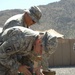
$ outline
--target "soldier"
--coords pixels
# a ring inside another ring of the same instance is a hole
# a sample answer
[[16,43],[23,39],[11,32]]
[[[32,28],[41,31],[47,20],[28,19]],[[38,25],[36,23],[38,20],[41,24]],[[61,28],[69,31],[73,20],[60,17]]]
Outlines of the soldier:
[[[8,28],[15,26],[22,26],[27,28],[36,23],[38,23],[42,15],[41,11],[37,6],[33,6],[28,10],[29,9],[25,10],[26,11],[22,14],[18,14],[14,16],[13,16],[6,21],[3,27],[3,31]],[[14,22],[14,26],[13,24]]]
[[[6,21],[3,27],[3,29],[2,33],[1,33],[2,35],[3,31],[7,29],[8,28],[16,26],[20,26],[28,28],[32,25],[39,22],[40,19],[42,15],[41,11],[37,6],[33,6],[28,10],[24,10],[26,11],[22,14],[18,14],[11,17]],[[17,57],[19,62],[24,65],[24,64],[27,65],[25,64],[30,65],[32,68],[33,63],[28,62],[30,61],[30,59],[24,56],[22,56],[22,57],[18,55]],[[3,42],[1,39],[0,37],[0,42]],[[26,62],[23,61],[25,60]],[[27,60],[28,61],[26,61],[26,60]],[[28,63],[29,64],[27,64],[27,63]]]
[[[17,75],[17,71],[20,65],[21,67],[21,64],[17,61],[18,57],[17,59],[18,54],[20,56],[27,56],[29,57],[30,55],[30,59],[31,61],[29,62],[32,62],[38,58],[39,56],[42,57],[42,55],[47,54],[54,52],[52,48],[55,48],[57,44],[57,39],[56,37],[52,37],[48,32],[41,34],[37,33],[37,32],[27,28],[20,26],[16,26],[9,28],[4,31],[1,35],[2,40],[3,42],[0,47],[0,74],[3,75]],[[24,74],[27,75],[32,75],[32,73],[27,69],[30,69],[30,67],[26,65],[24,68]],[[38,72],[37,68],[35,71],[37,75],[43,75],[40,71],[39,73],[41,74],[37,74],[37,70]],[[53,39],[53,43],[52,41]]]

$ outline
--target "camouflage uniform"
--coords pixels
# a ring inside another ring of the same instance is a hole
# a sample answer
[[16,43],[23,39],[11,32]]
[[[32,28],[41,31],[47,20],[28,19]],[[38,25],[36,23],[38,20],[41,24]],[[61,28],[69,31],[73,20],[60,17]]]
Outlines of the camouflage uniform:
[[17,26],[27,27],[28,29],[28,27],[25,22],[25,17],[26,19],[25,14],[25,13],[29,13],[28,14],[35,23],[38,23],[42,15],[41,10],[36,6],[32,6],[29,10],[25,10],[23,14],[21,14],[15,15],[8,19],[5,23],[3,27],[3,31],[8,28],[12,27]]
[[3,27],[3,31],[8,28],[16,26],[20,26],[27,27],[27,26],[28,25],[24,24],[23,19],[23,17],[25,13],[21,14],[15,15],[8,19],[5,23]]
[[[31,17],[34,22],[38,22],[41,17],[42,14],[40,9],[38,8],[39,7],[33,6],[29,10],[25,10],[23,14],[18,14],[18,15],[15,15],[8,19],[5,23],[3,27],[3,34],[6,29],[10,28],[15,26],[22,26],[22,27],[25,27],[28,28],[28,26],[26,25],[26,23],[24,22],[24,17],[26,12],[29,14],[29,16]],[[20,63],[24,65],[24,64],[27,65],[27,63],[29,63],[28,65],[31,65],[32,68],[33,63],[32,62],[31,63],[29,62],[30,61],[30,59],[29,60],[24,55],[23,57],[25,57],[24,60],[28,60],[28,62],[25,61],[26,62],[22,61],[23,58],[22,58],[22,56],[19,55],[17,56],[17,59]],[[0,42],[4,42],[0,39]],[[11,32],[10,32],[11,33]],[[32,64],[32,65],[31,64]]]
[[[30,55],[32,51],[32,47],[34,42],[39,34],[39,33],[36,32],[30,29],[20,26],[16,26],[9,28],[5,30],[4,31],[1,35],[2,41],[0,48],[0,64],[1,68],[0,69],[0,74],[2,75],[6,75],[4,74],[11,70],[12,72],[16,71],[16,73],[18,68],[20,64],[21,63],[18,63],[17,59],[18,55],[21,56],[25,56]],[[56,37],[52,37],[47,31],[43,36],[42,39],[42,43],[44,50],[42,51],[45,51],[45,55],[48,54],[48,55],[52,54],[55,50],[52,49],[55,48],[56,48],[57,42]]]
[[17,62],[17,55],[26,56],[30,54],[31,52],[32,47],[34,42],[38,35],[38,33],[34,32],[35,31],[22,27],[18,26],[14,26],[16,27],[9,28],[4,31],[1,36],[3,42],[2,43],[0,47],[0,67],[1,65],[0,69],[0,73],[1,75],[5,75],[5,73],[9,70],[16,71],[17,73],[17,70],[20,64]]
[[[42,50],[46,52],[42,53],[42,61],[38,63],[38,65],[42,65],[43,70],[48,70],[49,68],[49,63],[48,62],[50,57],[56,50],[57,44],[58,46],[58,41],[56,37],[51,35],[49,32],[45,32],[44,38],[43,39],[44,41],[42,42],[46,42],[44,44],[44,50]],[[49,38],[49,39],[48,40],[48,38]],[[47,40],[46,41],[46,39],[47,39]]]

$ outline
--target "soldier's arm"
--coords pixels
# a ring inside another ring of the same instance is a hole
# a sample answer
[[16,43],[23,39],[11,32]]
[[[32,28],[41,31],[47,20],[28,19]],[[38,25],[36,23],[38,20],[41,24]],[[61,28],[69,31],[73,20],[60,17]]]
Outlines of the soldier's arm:
[[[17,71],[18,68],[20,64],[17,62],[16,52],[17,52],[19,51],[14,48],[14,45],[15,47],[14,42],[16,43],[15,39],[13,38],[15,37],[17,41],[17,39],[18,35],[16,35],[17,33],[13,28],[12,30],[8,30],[7,34],[5,31],[2,36],[4,42],[0,45],[0,64],[5,67],[5,68],[13,71]],[[17,36],[17,37],[16,38],[16,36]],[[5,42],[5,40],[6,40],[6,41]],[[13,56],[15,57],[12,57]]]
[[[10,71],[15,72],[16,70],[16,74],[18,69],[18,68],[20,64],[17,62],[16,57],[15,59],[11,57],[9,53],[10,53],[10,45],[8,41],[5,41],[0,47],[0,65],[1,65]],[[12,50],[11,52],[13,52]]]

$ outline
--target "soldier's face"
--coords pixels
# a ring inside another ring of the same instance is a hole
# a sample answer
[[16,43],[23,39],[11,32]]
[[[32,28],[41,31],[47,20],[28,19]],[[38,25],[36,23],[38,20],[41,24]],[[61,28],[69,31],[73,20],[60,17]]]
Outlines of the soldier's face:
[[27,12],[25,15],[25,23],[26,23],[28,27],[34,24],[35,24],[35,23],[29,15]]
[[41,40],[37,39],[34,45],[33,53],[31,59],[37,61],[37,62],[42,60],[42,52],[43,48],[42,50]]
[[40,39],[37,39],[34,45],[34,52],[39,55],[42,55],[42,49],[43,51],[42,47],[42,44]]

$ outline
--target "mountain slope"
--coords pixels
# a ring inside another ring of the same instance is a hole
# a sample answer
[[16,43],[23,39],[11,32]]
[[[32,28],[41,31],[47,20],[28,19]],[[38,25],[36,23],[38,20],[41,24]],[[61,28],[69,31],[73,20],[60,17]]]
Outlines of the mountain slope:
[[[31,26],[32,29],[37,30],[43,30],[54,29],[58,32],[66,36],[64,37],[67,38],[74,38],[75,36],[75,0],[60,0],[62,1],[46,4],[48,5],[40,5],[39,7],[42,11],[43,14],[42,17],[40,21],[40,25],[37,24],[33,26]],[[24,11],[20,9],[13,9],[15,10],[10,10],[0,11],[0,26],[2,27],[4,23],[7,19],[13,15],[20,13],[23,13]]]

